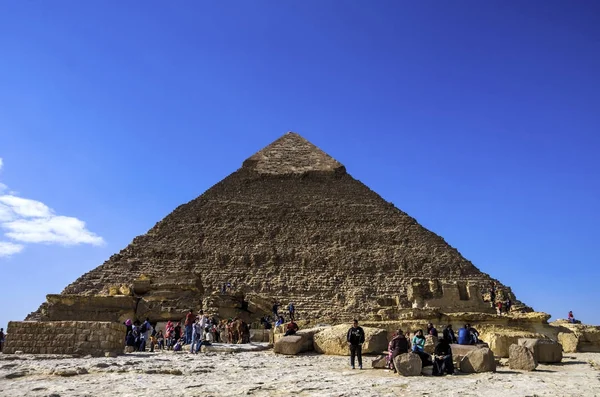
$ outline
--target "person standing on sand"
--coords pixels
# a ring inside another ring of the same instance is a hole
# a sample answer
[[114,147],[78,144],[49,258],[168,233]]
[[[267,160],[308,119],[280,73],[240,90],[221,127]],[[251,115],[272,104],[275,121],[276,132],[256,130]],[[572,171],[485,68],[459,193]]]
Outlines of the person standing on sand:
[[126,327],[126,334],[125,339],[132,331],[132,323],[131,319],[127,319],[124,323],[124,324]]
[[149,332],[151,331],[152,327],[149,321],[149,318],[146,318],[144,322],[140,327],[140,351],[145,351],[146,347],[146,345],[149,341]]
[[349,345],[351,356],[351,368],[355,370],[355,358],[357,355],[358,359],[359,369],[362,369],[362,345],[365,340],[365,335],[364,331],[358,324],[358,320],[354,319],[353,322],[353,326],[348,330],[347,335],[347,341]]
[[275,302],[272,307],[272,312],[274,316],[275,320],[277,320],[279,316],[278,313],[279,307],[279,303],[277,302]]
[[190,350],[190,352],[194,354],[195,353],[197,354],[200,349],[202,337],[202,328],[200,325],[200,321],[197,317],[194,324],[193,323],[192,332],[192,340]]
[[173,340],[174,336],[174,326],[171,320],[168,320],[168,321],[165,327],[165,331],[166,345],[168,350],[170,350],[174,344]]
[[176,343],[180,341],[181,335],[181,331],[182,331],[180,322],[178,322],[174,328],[173,332],[174,338],[174,342]]
[[192,309],[190,309],[186,316],[185,323],[185,343],[187,344],[191,344],[192,338],[192,328],[195,320],[195,316]]
[[0,352],[2,352],[3,347],[5,339],[5,336],[3,328],[0,328]]

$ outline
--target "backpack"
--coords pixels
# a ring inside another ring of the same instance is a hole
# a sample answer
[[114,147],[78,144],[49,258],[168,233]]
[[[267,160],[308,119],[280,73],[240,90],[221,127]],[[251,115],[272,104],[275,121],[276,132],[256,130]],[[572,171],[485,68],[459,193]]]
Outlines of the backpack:
[[147,326],[146,324],[148,323],[144,322],[141,326],[140,329],[140,333],[144,334],[147,330]]

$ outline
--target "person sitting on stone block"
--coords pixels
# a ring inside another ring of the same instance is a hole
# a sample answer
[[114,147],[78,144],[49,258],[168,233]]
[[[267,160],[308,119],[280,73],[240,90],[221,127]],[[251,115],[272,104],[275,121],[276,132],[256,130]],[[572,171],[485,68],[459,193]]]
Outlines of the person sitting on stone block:
[[568,318],[568,322],[574,324],[579,324],[582,322],[580,321],[575,319],[572,311],[569,311]]
[[432,365],[432,361],[430,355],[425,352],[424,348],[426,340],[423,334],[423,330],[419,329],[421,330],[416,331],[415,335],[412,340],[412,351],[420,357],[422,362],[423,367],[427,366]]
[[408,353],[409,349],[409,343],[404,334],[402,330],[397,330],[396,334],[393,337],[388,346],[389,358],[389,364],[390,368],[394,370],[394,374],[397,372],[394,366],[393,360],[397,356],[401,354]]
[[294,335],[299,329],[298,325],[293,321],[290,321],[290,323],[288,323],[286,332],[285,332],[284,336]]
[[475,345],[479,343],[480,342],[479,337],[479,332],[473,327],[469,324],[465,325],[467,326],[470,336],[471,340],[471,344]]
[[450,324],[446,326],[446,327],[443,331],[443,339],[445,339],[447,340],[449,344],[456,343],[458,342],[456,338],[451,324]]
[[424,348],[426,340],[421,329],[416,331],[414,336],[412,339],[412,351],[415,352],[424,352]]
[[163,350],[165,346],[164,339],[165,341],[165,338],[162,330],[159,330],[156,335],[157,344],[157,348],[160,350]]
[[438,333],[436,328],[434,327],[433,323],[429,322],[427,326],[427,334],[437,338],[438,337]]
[[453,375],[454,371],[454,367],[452,357],[452,351],[449,342],[447,338],[441,338],[438,342],[434,349],[433,372],[433,376],[443,376],[445,373]]
[[464,327],[460,328],[458,331],[458,344],[463,345],[471,345],[472,341],[471,336],[469,330],[469,325],[465,323]]

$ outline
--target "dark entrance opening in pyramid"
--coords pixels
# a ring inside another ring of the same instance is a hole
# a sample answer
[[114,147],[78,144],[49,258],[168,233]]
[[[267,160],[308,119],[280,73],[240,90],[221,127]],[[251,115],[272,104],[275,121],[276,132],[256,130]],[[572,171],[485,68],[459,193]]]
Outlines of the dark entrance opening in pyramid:
[[[495,282],[498,296],[510,297],[514,303],[513,310],[532,310],[516,300],[510,289],[479,270],[439,236],[423,227],[415,220],[347,173],[343,165],[296,133],[287,133],[243,162],[242,167],[193,200],[178,207],[146,233],[133,239],[132,243],[98,267],[80,277],[59,295],[49,295],[47,302],[27,318],[42,320],[97,320],[120,321],[126,318],[150,318],[154,321],[177,319],[190,308],[210,310],[221,316],[234,316],[242,299],[249,302],[249,310],[255,315],[269,313],[274,302],[294,302],[300,316],[305,319],[339,321],[357,317],[374,320],[394,319],[410,310],[436,310],[443,313],[462,312],[493,312],[491,305],[483,299],[485,293]],[[223,294],[219,292],[224,282],[231,282],[237,294]]]

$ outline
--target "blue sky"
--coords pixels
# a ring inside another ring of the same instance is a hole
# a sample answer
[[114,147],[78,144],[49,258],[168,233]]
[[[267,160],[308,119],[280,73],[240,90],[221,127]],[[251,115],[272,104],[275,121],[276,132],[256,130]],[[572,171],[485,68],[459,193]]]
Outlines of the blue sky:
[[586,322],[600,324],[596,300],[599,275],[600,139],[600,4],[593,1],[416,1],[256,1],[207,2],[23,1],[0,2],[0,264],[2,271],[0,327],[36,309],[47,293],[58,293],[69,283],[127,245],[181,203],[188,202],[240,166],[243,160],[287,131],[295,130],[346,165],[349,172],[445,239],[482,270],[511,286],[519,298],[536,309],[564,318],[569,309]]

